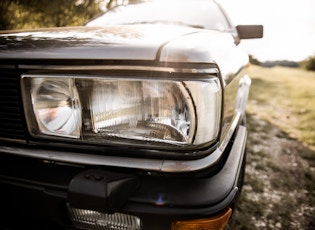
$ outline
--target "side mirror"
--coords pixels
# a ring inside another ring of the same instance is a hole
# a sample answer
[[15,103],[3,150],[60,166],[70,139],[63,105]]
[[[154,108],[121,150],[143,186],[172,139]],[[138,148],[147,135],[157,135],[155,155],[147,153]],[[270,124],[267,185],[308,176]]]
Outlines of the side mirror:
[[238,33],[239,39],[245,39],[262,38],[263,36],[263,26],[261,25],[237,25],[236,28]]

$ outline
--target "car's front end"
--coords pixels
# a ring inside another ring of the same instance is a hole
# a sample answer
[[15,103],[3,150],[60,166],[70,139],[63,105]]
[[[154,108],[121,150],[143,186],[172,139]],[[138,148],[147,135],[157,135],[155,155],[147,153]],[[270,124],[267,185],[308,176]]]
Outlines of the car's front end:
[[247,57],[237,45],[231,33],[174,25],[151,25],[117,25],[51,29],[31,31],[10,31],[0,34],[0,102],[0,149],[1,227],[11,229],[31,228],[50,229],[80,229],[139,230],[170,229],[174,230],[195,229],[222,229],[228,221],[240,191],[245,167],[245,150],[247,133],[244,122],[246,104],[251,81],[246,74]]

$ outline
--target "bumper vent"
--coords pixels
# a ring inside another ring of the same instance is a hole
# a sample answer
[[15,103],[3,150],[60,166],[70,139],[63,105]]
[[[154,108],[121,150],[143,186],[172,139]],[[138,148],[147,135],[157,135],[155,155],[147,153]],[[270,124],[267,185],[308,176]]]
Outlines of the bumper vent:
[[0,139],[22,140],[26,139],[25,125],[24,118],[24,114],[21,102],[20,85],[20,77],[18,73],[14,69],[10,70],[6,69],[0,69],[0,93],[1,91],[0,98]]

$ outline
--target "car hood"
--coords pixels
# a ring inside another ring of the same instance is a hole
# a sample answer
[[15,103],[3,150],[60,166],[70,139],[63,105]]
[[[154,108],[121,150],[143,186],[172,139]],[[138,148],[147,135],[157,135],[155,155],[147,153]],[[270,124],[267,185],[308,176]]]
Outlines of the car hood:
[[[116,26],[112,25],[101,27],[71,27],[24,31],[8,31],[0,33],[0,58],[9,59],[76,59],[129,60],[159,60],[161,53],[165,62],[170,54],[181,54],[185,52],[185,61],[190,56],[198,57],[203,55],[196,54],[196,49],[199,53],[205,46],[198,40],[207,40],[207,46],[210,42],[209,37],[216,37],[216,40],[223,40],[217,36],[222,33],[215,31],[203,30],[184,26],[160,25],[124,25]],[[176,41],[180,46],[174,44],[174,53],[172,50],[172,41]],[[195,50],[193,54],[189,54],[191,50]],[[163,46],[167,48],[163,52]],[[176,61],[181,58],[176,57]],[[199,37],[197,34],[203,34]]]
[[68,59],[107,59],[142,60],[153,60],[157,58],[161,48],[172,40],[190,34],[199,32],[200,30],[194,28],[179,26],[145,25],[141,25],[125,26],[121,25],[119,26],[91,27],[71,27],[26,31],[9,31],[0,33],[0,58],[39,59],[53,59],[57,58]]

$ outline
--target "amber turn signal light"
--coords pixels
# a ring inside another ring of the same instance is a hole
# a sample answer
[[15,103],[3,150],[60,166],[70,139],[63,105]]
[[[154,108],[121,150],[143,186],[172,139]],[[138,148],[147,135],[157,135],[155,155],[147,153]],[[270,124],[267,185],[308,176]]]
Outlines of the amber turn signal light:
[[220,230],[224,229],[224,228],[227,224],[230,217],[232,213],[232,209],[230,207],[227,211],[220,215],[207,219],[200,219],[184,221],[176,221],[172,223],[172,230]]

